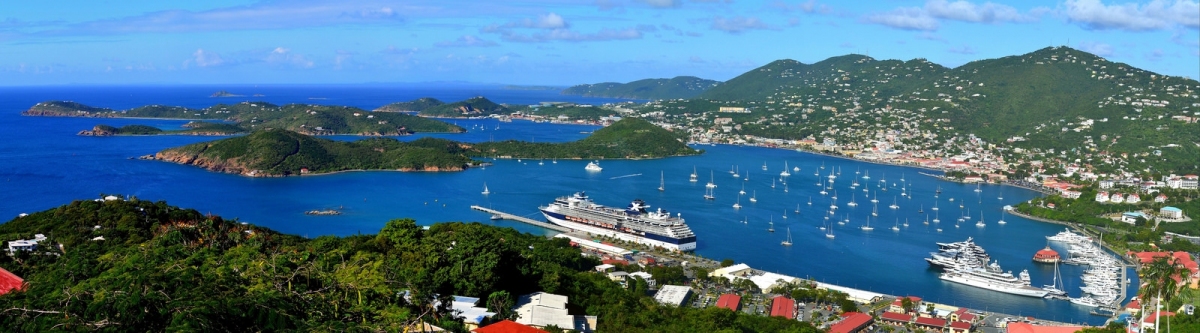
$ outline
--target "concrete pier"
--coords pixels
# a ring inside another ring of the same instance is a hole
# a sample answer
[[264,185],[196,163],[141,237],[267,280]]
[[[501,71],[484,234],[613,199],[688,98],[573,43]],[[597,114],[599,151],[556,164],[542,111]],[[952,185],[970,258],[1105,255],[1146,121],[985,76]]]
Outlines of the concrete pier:
[[480,211],[501,217],[503,219],[521,222],[532,225],[565,233],[572,232],[572,229],[546,222],[532,219],[512,214],[506,213],[493,209],[482,207],[477,205],[473,205],[470,207],[474,210]]

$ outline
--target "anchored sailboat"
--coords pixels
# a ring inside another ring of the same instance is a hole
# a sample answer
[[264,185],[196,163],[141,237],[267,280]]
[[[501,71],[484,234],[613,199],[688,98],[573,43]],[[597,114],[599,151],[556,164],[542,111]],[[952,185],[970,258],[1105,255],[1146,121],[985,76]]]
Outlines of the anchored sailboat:
[[692,182],[697,182],[697,175],[696,170],[694,165],[694,168],[693,173],[690,174],[690,178],[689,181]]
[[487,195],[491,193],[490,192],[485,182],[483,187],[483,191],[481,192],[483,195]]
[[660,186],[658,187],[658,191],[663,192],[661,191],[665,191],[665,171],[660,171]]
[[790,234],[790,226],[787,230],[787,240],[786,240],[780,243],[784,246],[791,246],[792,244],[792,240]]

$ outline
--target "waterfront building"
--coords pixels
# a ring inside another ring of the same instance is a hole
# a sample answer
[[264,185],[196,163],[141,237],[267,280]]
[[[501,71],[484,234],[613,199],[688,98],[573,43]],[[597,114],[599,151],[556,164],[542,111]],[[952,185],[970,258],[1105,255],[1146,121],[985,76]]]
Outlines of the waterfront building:
[[1059,253],[1052,249],[1048,245],[1045,248],[1036,252],[1033,258],[1033,261],[1043,263],[1055,263],[1061,260]]
[[[910,313],[908,312],[916,309],[911,308],[903,308],[903,302],[904,298],[896,298],[890,305],[887,311],[890,312],[905,314]],[[912,296],[907,297],[911,302],[913,307],[919,309],[922,300],[920,297]]]
[[1181,209],[1172,206],[1168,206],[1160,209],[1159,215],[1164,218],[1171,219],[1183,219],[1183,213]]
[[1006,331],[1008,333],[1075,333],[1087,327],[1084,326],[1059,326],[1037,325],[1025,322],[1015,322],[1007,324]]
[[733,294],[723,294],[717,299],[716,307],[723,308],[731,310],[735,312],[740,311],[741,307],[741,297],[737,295]]
[[940,332],[947,326],[948,320],[941,318],[930,317],[926,317],[918,316],[913,323],[916,327],[930,331],[935,331]]
[[852,333],[865,332],[868,327],[870,327],[873,322],[873,318],[869,315],[858,312],[847,312],[842,315],[842,319],[830,325],[829,330],[830,333]]
[[690,297],[692,292],[690,287],[674,285],[664,285],[654,295],[655,300],[662,304],[677,306],[683,306]]
[[1158,257],[1173,257],[1174,263],[1182,266],[1189,271],[1191,276],[1190,282],[1191,288],[1197,288],[1197,281],[1200,276],[1200,266],[1187,252],[1127,252],[1126,256],[1135,259],[1142,265],[1148,264]]
[[795,304],[794,300],[785,296],[780,295],[773,298],[771,307],[770,316],[785,317],[783,318],[793,319],[796,317]]
[[882,322],[886,324],[897,326],[902,326],[908,324],[912,322],[912,315],[908,314],[888,311],[880,313],[879,317]]

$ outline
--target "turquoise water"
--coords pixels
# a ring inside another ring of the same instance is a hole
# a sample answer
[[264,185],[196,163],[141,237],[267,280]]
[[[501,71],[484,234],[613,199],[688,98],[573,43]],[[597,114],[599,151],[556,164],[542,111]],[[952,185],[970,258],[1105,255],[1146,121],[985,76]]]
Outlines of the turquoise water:
[[[126,137],[80,137],[73,134],[99,123],[119,125],[135,123],[177,128],[184,121],[21,117],[17,114],[39,100],[68,99],[98,106],[125,108],[145,104],[200,106],[241,100],[206,98],[216,87],[147,88],[127,87],[97,89],[77,88],[11,88],[0,90],[0,172],[0,217],[42,210],[74,200],[95,198],[101,193],[118,193],[158,200],[306,236],[374,233],[390,218],[411,217],[424,224],[446,221],[478,221],[540,234],[546,231],[519,223],[487,220],[488,215],[470,210],[469,205],[480,205],[540,219],[536,207],[574,191],[587,191],[598,203],[621,206],[636,198],[683,215],[698,236],[698,254],[717,259],[730,258],[757,268],[888,294],[921,296],[928,300],[980,309],[1071,322],[1103,323],[1103,318],[1087,315],[1087,309],[1059,301],[1012,296],[941,281],[923,260],[941,242],[959,241],[971,236],[1008,270],[1029,269],[1035,285],[1050,284],[1054,267],[1031,262],[1032,254],[1046,245],[1045,237],[1063,229],[1059,226],[1006,216],[1007,225],[997,225],[1002,206],[1028,200],[1040,194],[1018,188],[986,185],[976,194],[975,186],[944,182],[918,174],[918,169],[870,164],[779,149],[730,146],[699,146],[707,152],[700,156],[637,161],[601,160],[602,173],[584,172],[585,161],[498,160],[493,166],[452,173],[355,172],[320,176],[261,179],[212,173],[193,167],[132,159],[161,149],[215,138],[182,136]],[[484,94],[500,102],[525,103],[560,99],[599,104],[607,100],[564,97],[549,92],[455,89],[425,91],[307,87],[264,87],[267,101],[315,103],[307,97],[322,96],[321,104],[345,104],[371,108],[393,101],[430,95],[448,100]],[[434,135],[469,142],[510,139],[545,141],[569,141],[581,138],[597,127],[483,120],[458,120],[470,133]],[[833,226],[837,239],[827,239],[819,229],[831,200],[821,194],[814,171],[821,171],[820,180],[839,167],[842,175],[834,182],[840,208],[834,221],[849,217],[851,223]],[[1078,295],[1080,267],[1063,266],[1067,290]],[[857,228],[869,218],[872,206],[865,194],[879,196],[878,217],[869,221],[877,229],[867,233]],[[306,216],[305,210],[342,207],[341,216]],[[802,169],[787,179],[787,193],[778,178],[784,163]],[[715,201],[702,198],[710,170],[717,185]],[[941,224],[922,224],[936,202],[940,209]],[[961,202],[973,217],[955,229]],[[747,193],[739,211],[731,207],[743,185]],[[888,228],[906,218],[910,226],[896,233]],[[795,244],[789,248],[780,245],[789,228]],[[913,198],[900,197],[902,176]],[[736,164],[745,180],[731,177],[729,170]],[[981,228],[974,225],[981,211],[989,225]],[[687,180],[695,166],[701,180],[693,184]],[[665,175],[666,192],[658,192],[660,171]],[[850,190],[853,179],[872,191]],[[888,179],[888,192],[878,187],[880,178]],[[872,175],[869,182],[854,173],[860,170]],[[846,207],[853,193],[859,207]],[[775,233],[766,232],[768,221],[774,221]],[[485,181],[492,194],[481,195]],[[939,185],[944,192],[935,199],[934,192]],[[887,208],[895,199],[900,209]],[[340,136],[335,139],[353,140],[359,137]],[[751,192],[759,201],[748,202]]]

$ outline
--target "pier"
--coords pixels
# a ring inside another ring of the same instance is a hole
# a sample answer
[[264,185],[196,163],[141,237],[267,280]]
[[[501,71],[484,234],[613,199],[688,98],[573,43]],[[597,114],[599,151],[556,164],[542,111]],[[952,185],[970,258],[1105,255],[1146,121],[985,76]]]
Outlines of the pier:
[[521,222],[532,225],[565,233],[573,231],[572,229],[546,222],[536,220],[525,217],[503,212],[497,210],[476,205],[472,205],[471,209],[487,213],[498,216],[502,219],[507,220],[511,220]]

